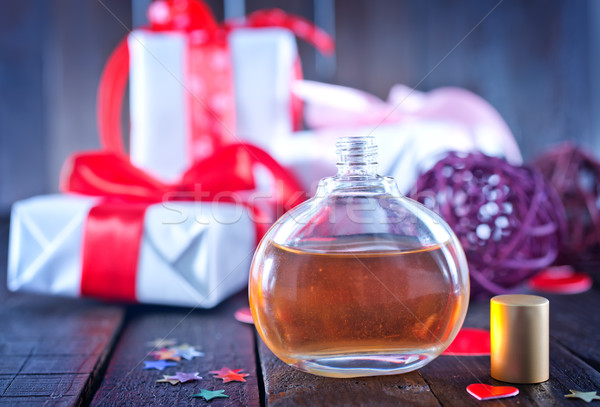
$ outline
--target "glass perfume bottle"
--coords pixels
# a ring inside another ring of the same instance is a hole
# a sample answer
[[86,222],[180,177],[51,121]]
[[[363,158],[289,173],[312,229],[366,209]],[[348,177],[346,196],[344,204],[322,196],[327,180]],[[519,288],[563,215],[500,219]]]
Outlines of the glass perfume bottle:
[[452,342],[463,322],[469,301],[469,283],[467,263],[463,250],[451,229],[439,216],[422,205],[401,195],[393,178],[379,176],[376,172],[376,146],[373,137],[348,137],[337,140],[337,151],[339,158],[337,175],[320,181],[316,195],[283,216],[269,229],[257,248],[252,264],[249,285],[250,305],[257,330],[269,348],[284,362],[309,373],[333,377],[353,377],[404,373],[420,368],[438,356]]

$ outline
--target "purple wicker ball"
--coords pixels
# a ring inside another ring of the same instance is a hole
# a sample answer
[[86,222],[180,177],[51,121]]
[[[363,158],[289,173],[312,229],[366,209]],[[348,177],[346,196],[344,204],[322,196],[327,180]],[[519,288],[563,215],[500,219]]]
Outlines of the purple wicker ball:
[[419,177],[409,196],[419,201],[435,211],[445,219],[457,235],[465,251],[469,263],[472,298],[481,299],[494,295],[510,293],[523,281],[541,269],[552,264],[558,253],[561,237],[564,232],[565,222],[563,207],[555,192],[545,181],[542,175],[532,168],[514,166],[501,159],[477,153],[466,154],[452,152],[441,160],[431,169]]
[[535,160],[534,165],[555,188],[565,208],[567,220],[567,233],[562,245],[560,255],[560,260],[569,263],[577,259],[598,260],[600,256],[600,163],[591,156],[570,143],[564,143],[553,148]]

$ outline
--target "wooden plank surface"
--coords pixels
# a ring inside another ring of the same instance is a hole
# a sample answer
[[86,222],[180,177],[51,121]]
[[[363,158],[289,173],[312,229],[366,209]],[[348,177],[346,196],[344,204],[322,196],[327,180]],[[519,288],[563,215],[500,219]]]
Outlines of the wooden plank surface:
[[97,385],[97,377],[102,374],[106,359],[123,321],[124,311],[122,307],[106,305],[92,301],[58,298],[20,293],[9,293],[6,289],[6,276],[8,229],[7,219],[1,219],[0,227],[0,405],[14,406],[23,405],[46,405],[69,406],[89,401]]
[[259,351],[264,379],[267,405],[276,407],[289,406],[379,406],[405,405],[416,406],[439,406],[440,404],[425,381],[416,371],[402,375],[343,379],[321,377],[302,372],[283,363],[268,349],[260,339]]
[[[290,367],[279,361],[261,341],[259,350],[265,382],[266,401],[269,406],[293,406],[297,405],[316,406],[347,405],[357,406],[412,405],[476,406],[481,403],[466,392],[466,386],[472,383],[482,383],[496,385],[507,385],[491,378],[489,357],[467,357],[441,356],[417,372],[402,375],[373,378],[339,379],[322,378],[304,373]],[[499,406],[528,405],[537,406],[560,405],[570,406],[579,405],[577,401],[563,397],[571,389],[585,391],[600,390],[600,374],[594,365],[597,361],[597,346],[600,342],[600,316],[593,311],[600,303],[600,293],[596,287],[587,293],[566,296],[550,295],[551,319],[550,380],[544,383],[528,385],[514,385],[521,391],[517,397],[485,402],[487,406]],[[484,328],[489,329],[489,303],[471,303],[464,326]]]
[[[241,293],[212,310],[196,310],[191,312],[187,309],[180,308],[148,307],[141,306],[132,308],[128,320],[127,326],[115,350],[103,381],[92,402],[92,406],[128,406],[151,405],[171,406],[190,405],[208,405],[204,399],[191,399],[190,395],[205,389],[213,391],[223,389],[229,397],[210,400],[210,406],[260,406],[259,385],[260,379],[257,374],[253,328],[234,319],[233,314],[239,308],[247,305],[247,297],[245,293]],[[143,360],[154,360],[148,354],[153,348],[146,343],[155,339],[164,337],[176,339],[179,344],[188,343],[206,354],[190,361],[182,360],[177,367],[168,367],[163,371],[143,369]],[[234,382],[224,383],[207,372],[217,370],[226,367],[233,369],[242,369],[249,374],[245,383]],[[197,372],[203,377],[202,381],[179,384],[174,386],[167,383],[155,383],[165,375],[174,374],[179,371],[188,373]]]
[[[600,373],[577,354],[589,354],[594,351],[590,347],[590,343],[600,344],[600,317],[582,311],[594,303],[599,304],[600,292],[596,288],[585,293],[574,295],[545,295],[549,298],[551,307],[550,318],[550,380],[544,383],[528,385],[513,385],[521,391],[518,397],[486,402],[489,406],[498,405],[508,406],[519,405],[545,406],[552,405],[575,405],[574,401],[563,397],[572,389],[583,391],[600,390]],[[490,378],[490,357],[465,357],[441,356],[419,371],[443,405],[475,406],[481,403],[465,393],[466,386],[476,382],[500,386],[507,384]],[[471,303],[465,326],[489,329],[489,303]],[[558,338],[564,338],[569,347],[560,342]],[[563,319],[574,322],[565,326]],[[583,324],[584,315],[588,316],[587,324]],[[588,337],[583,337],[580,332]]]

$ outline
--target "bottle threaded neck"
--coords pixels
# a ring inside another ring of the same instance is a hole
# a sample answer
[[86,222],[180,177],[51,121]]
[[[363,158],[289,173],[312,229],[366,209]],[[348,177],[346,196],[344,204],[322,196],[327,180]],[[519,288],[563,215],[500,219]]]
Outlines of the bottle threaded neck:
[[343,137],[339,138],[336,144],[338,159],[337,168],[338,166],[338,176],[377,176],[377,147],[374,136],[360,136],[358,137]]

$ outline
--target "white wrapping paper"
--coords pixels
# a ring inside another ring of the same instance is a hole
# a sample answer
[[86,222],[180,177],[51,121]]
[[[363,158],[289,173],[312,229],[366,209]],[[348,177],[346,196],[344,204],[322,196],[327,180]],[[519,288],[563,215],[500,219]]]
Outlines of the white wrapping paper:
[[[255,228],[244,207],[223,203],[168,202],[164,204],[155,204],[148,207],[144,220],[144,232],[140,249],[136,282],[136,297],[139,302],[147,303],[210,308],[247,285],[248,272],[255,245]],[[75,297],[80,296],[81,274],[81,246],[85,219],[91,207],[97,202],[96,198],[71,195],[49,195],[36,197],[17,202],[13,205],[11,219],[8,274],[8,288],[13,291],[19,290]]]
[[[190,85],[185,82],[184,73],[186,38],[183,33],[159,33],[135,30],[128,40],[130,55],[130,114],[131,118],[130,155],[133,163],[165,181],[175,182],[191,163],[187,151],[188,129],[187,122],[189,118],[185,103],[185,93]],[[274,138],[292,131],[290,99],[293,68],[297,53],[296,41],[291,32],[281,28],[261,28],[257,29],[236,29],[229,35],[229,42],[233,64],[237,129],[228,129],[242,141],[249,141],[263,148]]]
[[375,137],[378,148],[378,174],[394,177],[402,193],[407,193],[416,181],[419,174],[431,168],[447,151],[459,151],[464,152],[481,151],[490,156],[505,157],[506,153],[505,148],[500,139],[492,137],[486,138],[484,133],[479,139],[474,139],[468,128],[451,123],[438,121],[415,121],[406,123],[381,125],[374,130],[373,126],[348,129],[330,129],[299,132],[273,140],[269,153],[285,167],[292,170],[306,191],[313,195],[320,178],[334,175],[336,171],[336,140],[342,136],[360,136],[371,135]]

